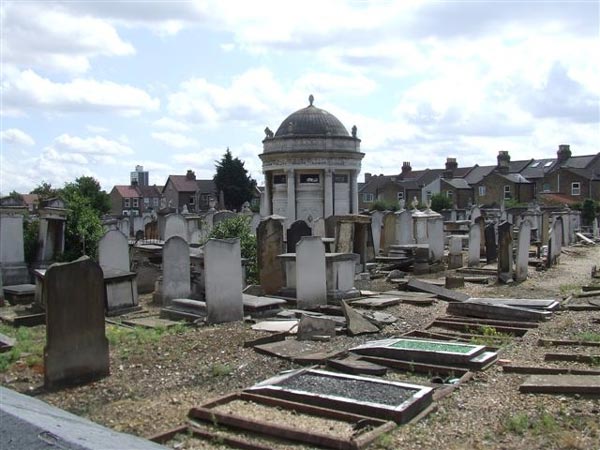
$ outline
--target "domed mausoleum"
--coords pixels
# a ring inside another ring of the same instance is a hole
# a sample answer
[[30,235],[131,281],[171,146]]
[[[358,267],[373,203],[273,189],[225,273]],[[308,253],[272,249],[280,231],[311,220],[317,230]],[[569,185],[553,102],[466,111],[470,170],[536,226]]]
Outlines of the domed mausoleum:
[[357,182],[364,154],[360,152],[360,141],[357,137],[357,129],[353,125],[351,135],[337,118],[328,112],[313,105],[314,99],[311,94],[308,106],[289,115],[274,133],[267,127],[265,131],[266,136],[263,142],[263,153],[259,156],[262,160],[265,185],[261,211],[266,215],[275,214],[287,217],[288,224],[299,219],[310,222],[319,217],[358,213],[358,187]]

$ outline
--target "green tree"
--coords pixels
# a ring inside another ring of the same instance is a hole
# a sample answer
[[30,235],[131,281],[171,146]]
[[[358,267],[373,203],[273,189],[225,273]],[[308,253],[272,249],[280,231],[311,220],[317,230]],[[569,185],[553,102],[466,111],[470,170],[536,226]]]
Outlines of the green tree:
[[40,201],[59,196],[60,194],[59,190],[52,187],[51,183],[45,182],[47,181],[42,181],[39,185],[30,192],[30,194],[38,194]]
[[216,173],[214,177],[214,181],[218,191],[223,192],[225,208],[232,210],[240,210],[243,203],[252,199],[256,188],[256,181],[249,176],[247,171],[244,167],[244,162],[237,158],[233,158],[228,147],[226,152],[223,156],[221,160],[216,162]]
[[589,198],[584,200],[581,209],[581,215],[583,224],[587,225],[591,225],[598,212],[598,207],[595,201]]
[[14,190],[8,194],[8,197],[15,200],[22,201],[23,199],[23,198],[22,194],[19,193]]
[[110,210],[110,197],[102,190],[98,181],[91,177],[82,176],[70,183],[66,183],[60,194],[61,198],[65,201],[68,211],[65,235],[65,250],[64,259],[69,261],[84,255],[96,258],[98,242],[103,233],[101,217]]
[[241,255],[246,261],[246,279],[248,284],[254,284],[258,283],[257,246],[256,237],[251,233],[250,224],[250,219],[248,216],[241,215],[225,220],[217,224],[211,231],[209,238],[221,239],[236,238],[240,238]]
[[431,195],[431,208],[433,211],[440,212],[445,209],[449,209],[453,207],[452,201],[449,197],[442,193],[440,193]]
[[396,201],[391,201],[379,199],[375,201],[374,201],[370,207],[369,209],[372,211],[374,210],[381,211],[397,211],[399,208],[399,203]]

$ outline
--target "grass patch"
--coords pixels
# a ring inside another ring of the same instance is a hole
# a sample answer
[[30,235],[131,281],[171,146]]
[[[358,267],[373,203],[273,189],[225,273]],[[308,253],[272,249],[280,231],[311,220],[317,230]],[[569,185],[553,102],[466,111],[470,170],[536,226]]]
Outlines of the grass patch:
[[584,341],[589,342],[600,342],[600,333],[592,332],[587,331],[589,332],[583,332],[579,334],[576,336],[576,340]]
[[178,324],[169,328],[163,327],[150,328],[142,327],[127,328],[116,326],[107,326],[106,331],[106,336],[111,346],[118,347],[130,347],[134,350],[139,346],[143,347],[145,345],[159,342],[163,336],[178,334],[182,334],[190,328],[183,324]]
[[45,343],[45,327],[22,327],[16,328],[2,324],[0,326],[0,332],[8,336],[15,338],[15,345],[9,352],[0,353],[0,372],[6,372],[13,365],[23,357],[28,366],[39,364],[43,361],[43,351]]
[[211,366],[211,367],[210,371],[213,377],[218,377],[227,376],[231,374],[232,372],[232,368],[227,364],[220,363],[216,363]]
[[509,334],[507,334],[497,331],[495,327],[491,326],[484,325],[472,331],[479,334],[483,336],[472,337],[470,341],[472,344],[488,346],[493,347],[502,347],[508,345],[512,340],[512,336]]
[[529,429],[530,425],[529,416],[525,413],[518,413],[509,417],[505,420],[503,424],[505,431],[516,434],[522,435]]
[[569,295],[574,293],[580,290],[581,288],[582,287],[578,284],[574,284],[570,283],[572,284],[563,284],[559,286],[559,290],[562,296],[563,295]]

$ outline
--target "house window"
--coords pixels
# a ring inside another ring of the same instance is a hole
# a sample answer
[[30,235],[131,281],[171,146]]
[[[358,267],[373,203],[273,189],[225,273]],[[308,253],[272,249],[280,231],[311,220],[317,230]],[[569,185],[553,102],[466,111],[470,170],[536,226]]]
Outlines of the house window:
[[511,189],[510,185],[505,185],[504,188],[504,200],[510,200],[511,198]]
[[549,192],[550,190],[550,184],[548,183],[543,183],[542,190],[544,192]]
[[485,196],[486,194],[486,186],[479,186],[478,188],[478,192],[479,196]]
[[124,206],[125,208],[129,208],[130,206],[130,200],[129,198],[125,198],[124,201]]
[[576,196],[582,195],[581,194],[581,186],[580,182],[573,182],[571,185],[571,195]]
[[134,208],[138,208],[139,206],[139,199],[137,198],[133,198],[132,201],[132,205]]
[[144,200],[143,198],[144,204],[145,206],[149,206],[150,204],[150,198],[145,197]]
[[404,198],[404,193],[403,191],[399,191],[397,194],[397,200],[403,200]]
[[426,191],[426,201],[428,202],[430,201],[432,196],[432,192],[430,191]]
[[278,175],[274,175],[273,178],[273,184],[286,184],[286,175],[284,174],[280,174]]
[[188,202],[190,205],[194,205],[195,203],[195,196],[193,195],[191,195]]
[[453,191],[446,191],[446,195],[448,199],[452,200],[453,198]]
[[159,205],[159,198],[153,198],[153,205],[154,207],[158,207]]
[[320,181],[319,174],[301,174],[300,177],[300,183],[311,184],[318,184]]
[[348,183],[348,175],[335,175],[334,180],[335,178],[335,183]]
[[366,203],[370,203],[374,201],[374,194],[372,193],[363,193],[363,201]]

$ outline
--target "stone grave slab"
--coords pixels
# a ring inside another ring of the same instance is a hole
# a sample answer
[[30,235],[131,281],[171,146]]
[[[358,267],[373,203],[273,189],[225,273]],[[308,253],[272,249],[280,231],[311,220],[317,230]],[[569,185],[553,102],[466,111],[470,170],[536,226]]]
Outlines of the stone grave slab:
[[296,278],[297,304],[299,308],[309,308],[314,306],[327,304],[326,268],[325,255],[325,248],[319,236],[303,236],[296,246]]
[[266,321],[259,322],[251,326],[252,330],[280,333],[286,332],[290,334],[294,334],[297,332],[297,328],[299,320],[272,320]]
[[551,311],[558,310],[560,306],[560,302],[552,299],[541,299],[497,298],[475,298],[475,297],[466,301],[466,303],[485,303],[495,305],[505,305],[530,309],[538,309]]
[[398,321],[397,317],[393,315],[378,311],[365,311],[362,315],[370,321],[376,325],[382,327],[386,325],[392,324]]
[[322,340],[325,338],[335,337],[336,333],[336,323],[329,319],[321,317],[316,317],[303,314],[300,319],[298,324],[297,337],[298,340]]
[[356,357],[348,357],[341,359],[331,359],[326,362],[327,366],[338,371],[346,373],[360,375],[360,374],[382,376],[387,373],[387,367],[367,361],[355,358]]
[[377,333],[381,330],[353,308],[348,305],[345,301],[341,301],[342,310],[346,319],[346,325],[347,331],[350,336],[354,336],[362,334]]
[[168,328],[179,324],[179,322],[161,318],[155,317],[146,317],[142,318],[127,319],[122,321],[123,324],[133,326],[138,326],[146,328]]
[[256,296],[243,293],[243,309],[245,314],[265,316],[270,315],[275,315],[281,311],[281,306],[287,304],[286,300],[269,297]]
[[103,267],[103,273],[105,289],[106,316],[114,316],[140,310],[138,299],[137,283],[136,278],[137,276],[135,272],[126,271],[113,268]]
[[34,302],[35,294],[35,284],[18,284],[20,285],[4,286],[4,297],[9,304],[14,305],[25,305],[30,304]]
[[281,221],[271,218],[267,218],[259,224],[257,231],[257,255],[260,283],[266,294],[277,294],[284,285],[284,273],[282,263],[277,256],[283,252],[283,227]]
[[378,418],[392,420],[398,423],[405,423],[432,403],[433,393],[433,388],[420,385],[390,381],[313,369],[304,369],[273,377],[245,390],[249,392],[330,408],[352,412]]
[[393,338],[369,342],[367,343],[350,349],[351,352],[363,355],[381,357],[409,361],[432,363],[437,363],[466,365],[474,358],[485,352],[485,346],[443,341],[420,339]]
[[377,309],[384,308],[396,305],[402,302],[401,298],[393,296],[381,295],[377,296],[351,301],[351,305],[356,307],[371,308]]
[[2,333],[0,333],[0,353],[8,351],[15,345],[16,341],[15,339],[6,335]]
[[163,251],[163,268],[162,291],[162,300],[164,306],[168,306],[173,298],[189,298],[191,291],[190,258],[190,253],[189,246],[185,239],[179,236],[171,236],[165,243]]
[[435,295],[439,298],[446,301],[453,302],[463,302],[469,299],[468,295],[463,293],[450,290],[440,286],[437,286],[431,283],[420,280],[415,279],[411,279],[407,285],[410,289],[414,290],[427,292]]
[[5,323],[9,324],[14,327],[18,327],[23,326],[30,327],[45,324],[46,317],[45,312],[40,312],[28,306],[19,305],[12,307],[0,307],[0,320]]
[[47,270],[45,279],[47,294],[46,317],[46,345],[44,351],[44,378],[46,388],[52,388],[63,385],[85,383],[109,375],[109,357],[108,342],[105,335],[104,306],[104,291],[103,272],[99,265],[87,257],[83,257],[73,262],[61,264],[54,264]]
[[553,313],[546,311],[535,310],[505,305],[495,305],[487,303],[468,302],[462,303],[451,303],[447,305],[447,314],[484,318],[491,319],[522,321],[541,321],[549,319]]
[[192,299],[183,299],[173,299],[169,305],[161,309],[160,317],[164,319],[175,320],[185,320],[192,321],[205,319],[207,315],[207,309],[206,302]]
[[600,377],[596,376],[582,375],[568,375],[532,375],[519,387],[519,391],[523,393],[569,394],[600,395]]
[[345,349],[335,350],[323,350],[323,343],[314,341],[299,341],[295,339],[289,339],[287,340],[259,345],[252,347],[259,353],[277,357],[302,364],[317,364],[324,363],[327,359],[334,358],[345,352]]

